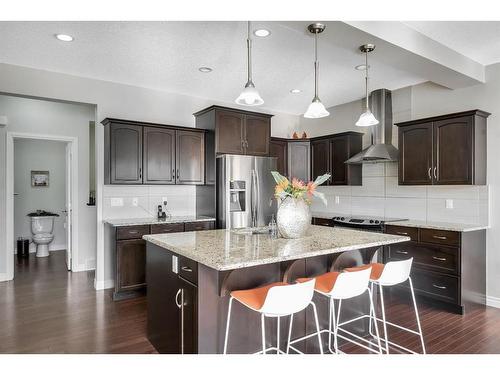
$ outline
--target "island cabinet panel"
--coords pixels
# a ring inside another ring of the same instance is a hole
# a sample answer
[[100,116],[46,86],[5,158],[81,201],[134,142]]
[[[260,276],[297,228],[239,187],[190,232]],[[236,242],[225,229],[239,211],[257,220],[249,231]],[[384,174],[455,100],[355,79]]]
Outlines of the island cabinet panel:
[[287,156],[288,144],[286,139],[275,138],[271,138],[270,145],[270,150],[269,155],[277,158],[277,170],[280,174],[284,176],[288,176],[288,160]]
[[141,126],[118,123],[114,123],[109,132],[110,152],[109,156],[110,164],[110,183],[125,184],[142,184],[142,150],[143,142],[142,137],[143,135]]
[[176,134],[175,130],[156,127],[144,127],[144,183],[149,184],[175,184],[176,172],[176,158],[175,149]]
[[[393,234],[402,234],[406,232],[413,239],[409,242],[384,246],[384,263],[413,258],[411,275],[416,294],[434,306],[441,307],[462,314],[466,313],[479,305],[484,305],[486,300],[486,282],[485,278],[486,256],[486,243],[485,230],[466,232],[420,228],[386,225],[386,233]],[[407,285],[396,289],[404,288],[404,293],[408,293]]]
[[396,124],[398,128],[400,157],[399,164],[399,184],[404,185],[463,185],[486,184],[486,124],[489,113],[478,110],[469,111],[400,123]]
[[196,185],[203,184],[205,176],[204,175],[205,171],[204,167],[205,163],[204,136],[204,133],[196,133],[188,131],[176,131],[177,154],[176,155],[176,184],[192,184]]

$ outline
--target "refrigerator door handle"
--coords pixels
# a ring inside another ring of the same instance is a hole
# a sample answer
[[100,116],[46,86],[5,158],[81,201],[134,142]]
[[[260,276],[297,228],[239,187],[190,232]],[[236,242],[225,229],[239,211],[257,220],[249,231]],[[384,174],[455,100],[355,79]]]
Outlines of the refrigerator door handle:
[[252,169],[251,176],[251,197],[251,226],[254,227],[256,226],[257,218],[257,200],[258,196],[257,187],[257,178],[256,171]]

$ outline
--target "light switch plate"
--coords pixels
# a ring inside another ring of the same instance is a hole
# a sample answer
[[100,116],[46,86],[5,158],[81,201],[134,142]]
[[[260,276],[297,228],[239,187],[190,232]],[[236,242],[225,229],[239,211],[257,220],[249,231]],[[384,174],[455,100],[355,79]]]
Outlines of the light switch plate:
[[123,198],[111,198],[111,206],[114,207],[118,207],[123,206]]
[[172,272],[173,272],[177,274],[178,274],[178,257],[173,255],[172,256]]
[[132,205],[136,207],[138,206],[138,199],[139,198],[135,197],[133,198],[132,199]]
[[445,201],[445,205],[446,209],[451,209],[455,208],[453,206],[453,200],[451,199],[446,199]]

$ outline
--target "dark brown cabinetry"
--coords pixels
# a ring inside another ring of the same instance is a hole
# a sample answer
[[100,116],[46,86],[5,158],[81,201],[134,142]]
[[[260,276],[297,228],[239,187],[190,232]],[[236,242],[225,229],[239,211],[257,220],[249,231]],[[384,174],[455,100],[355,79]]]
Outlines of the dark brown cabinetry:
[[105,184],[192,184],[197,185],[205,183],[205,132],[201,130],[190,130],[180,127],[164,126],[157,124],[133,122],[126,120],[106,119],[102,122],[105,126]]
[[[146,286],[146,276],[145,272],[146,264],[146,242],[141,238],[147,234],[152,234],[171,233],[189,231],[209,230],[215,228],[215,221],[197,221],[195,222],[155,224],[151,225],[137,225],[121,227],[116,227],[114,233],[114,239],[116,259],[115,288],[113,296],[114,300],[119,300],[133,297],[141,293]],[[185,265],[180,263],[180,268],[184,274],[185,279],[191,281],[194,276],[196,279],[196,269],[187,258]]]
[[423,297],[432,303],[462,314],[466,312],[476,304],[485,304],[486,294],[486,282],[485,277],[486,257],[485,230],[466,232],[460,232],[423,228],[416,228],[393,225],[387,225],[385,231],[390,234],[405,235],[411,238],[410,242],[384,246],[384,263],[394,261],[413,258],[413,263],[411,275],[416,294]]
[[490,113],[478,110],[474,110],[395,124],[398,128],[400,157],[399,164],[399,185],[461,185],[486,184],[486,120]]
[[311,145],[309,140],[305,141],[298,141],[292,140],[288,142],[288,148],[287,152],[288,160],[288,172],[289,178],[296,178],[303,181],[309,181],[311,172],[310,169],[310,149]]
[[212,106],[194,114],[196,118],[196,127],[215,131],[215,152],[221,154],[236,154],[262,156],[268,156],[271,130],[271,115],[264,114],[217,106]]
[[288,144],[286,139],[276,138],[271,138],[270,145],[270,151],[269,156],[276,157],[277,159],[277,170],[281,175],[286,176],[288,175],[288,157],[287,159]]
[[362,181],[362,165],[345,164],[346,160],[358,153],[362,150],[362,133],[352,132],[346,132],[327,136],[315,138],[311,139],[311,166],[312,174],[311,178],[314,179],[326,173],[331,173],[331,178],[327,181],[326,185],[361,185]]

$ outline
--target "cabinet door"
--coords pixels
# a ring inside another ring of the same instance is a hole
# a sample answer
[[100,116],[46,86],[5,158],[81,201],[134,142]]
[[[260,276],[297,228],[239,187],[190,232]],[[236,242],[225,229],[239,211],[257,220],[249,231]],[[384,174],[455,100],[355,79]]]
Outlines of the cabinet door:
[[461,117],[434,122],[434,163],[433,172],[434,184],[452,184],[456,185],[473,183],[473,161],[474,157],[473,142],[474,135],[473,130],[473,120],[471,116]]
[[290,178],[297,178],[305,182],[309,181],[310,177],[310,142],[289,142],[288,147],[288,170]]
[[180,325],[181,339],[180,337],[181,354],[197,354],[197,334],[198,318],[197,287],[181,277],[179,277],[179,287],[181,291],[181,298]]
[[122,240],[116,242],[116,265],[117,269],[116,276],[117,287],[115,288],[117,292],[139,289],[146,285],[146,278],[145,273],[146,263],[146,244],[144,240],[140,239],[136,239],[134,240]]
[[432,131],[433,127],[432,123],[423,123],[398,128],[400,157],[399,164],[399,185],[430,185],[432,182],[432,168],[433,164],[432,155],[432,146],[433,140]]
[[287,176],[287,142],[283,140],[275,140],[271,139],[270,144],[270,156],[277,158],[277,170],[282,176]]
[[270,127],[270,118],[248,115],[247,115],[245,117],[245,153],[249,155],[262,156],[269,156]]
[[113,184],[142,184],[142,157],[143,131],[141,126],[121,124],[115,123],[111,125],[110,136],[111,149],[110,156],[110,169],[111,177],[110,182]]
[[[313,180],[317,178],[317,177],[326,173],[330,173],[330,157],[329,140],[328,139],[324,140],[315,141],[311,142],[311,160],[312,164],[311,168],[312,174],[311,179]],[[325,185],[329,183],[332,180],[330,179]]]
[[175,130],[150,127],[144,127],[144,183],[149,184],[175,184]]
[[335,138],[330,141],[330,153],[332,174],[331,183],[333,185],[349,185],[348,176],[348,168],[349,166],[344,163],[349,157],[349,136],[340,136]]
[[236,112],[228,111],[216,111],[216,153],[243,154],[244,152],[244,115]]
[[204,143],[204,133],[200,132],[186,131],[176,131],[177,136],[176,137],[176,184],[193,184],[195,185],[204,184],[204,162],[205,158]]

